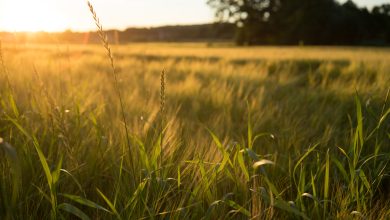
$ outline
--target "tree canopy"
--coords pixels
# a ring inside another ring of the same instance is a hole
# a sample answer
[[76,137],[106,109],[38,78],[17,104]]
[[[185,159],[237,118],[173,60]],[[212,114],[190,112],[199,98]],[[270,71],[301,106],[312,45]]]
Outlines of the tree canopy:
[[333,0],[208,0],[208,4],[215,9],[217,18],[223,21],[231,22],[237,24],[236,42],[239,44],[300,44],[323,45],[390,45],[390,4],[386,4],[374,7],[371,11],[366,8],[360,8],[351,0],[341,4]]

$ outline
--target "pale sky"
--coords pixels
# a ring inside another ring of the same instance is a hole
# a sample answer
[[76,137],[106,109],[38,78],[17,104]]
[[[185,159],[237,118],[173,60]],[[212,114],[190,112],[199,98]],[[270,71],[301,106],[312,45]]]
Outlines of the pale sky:
[[[113,28],[120,29],[124,29],[131,26],[144,26],[148,27],[153,26],[183,24],[195,24],[211,22],[214,18],[212,9],[206,4],[206,0],[91,0],[104,28],[107,29]],[[61,31],[68,29],[77,31],[94,30],[95,28],[85,0],[0,0],[0,30],[13,31]],[[390,2],[390,0],[354,0],[360,6],[370,6],[382,3]]]

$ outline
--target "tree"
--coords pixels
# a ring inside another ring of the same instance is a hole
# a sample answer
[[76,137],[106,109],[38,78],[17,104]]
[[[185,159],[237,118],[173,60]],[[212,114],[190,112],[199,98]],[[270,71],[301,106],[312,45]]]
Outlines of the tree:
[[390,4],[384,4],[380,6],[376,6],[373,8],[373,12],[374,14],[378,14],[386,16],[390,16]]
[[215,9],[217,18],[236,24],[237,28],[236,40],[238,44],[295,44],[302,43],[314,45],[355,45],[360,44],[379,45],[390,44],[390,4],[375,7],[371,12],[365,8],[360,8],[351,0],[349,0],[342,4],[335,0],[208,0],[208,4]]
[[302,42],[312,43],[312,39],[316,37],[318,42],[325,42],[328,36],[323,30],[324,25],[330,25],[330,18],[338,5],[334,0],[242,0],[209,0],[207,3],[216,9],[216,14],[219,19],[236,23],[239,28],[238,43],[244,44],[288,44]]
[[264,40],[264,38],[269,38],[273,36],[272,25],[271,26],[273,16],[278,10],[281,0],[208,0],[208,4],[216,10],[216,15],[220,20],[232,22],[237,24],[238,29],[237,38],[239,44],[255,44],[264,41],[258,36],[262,36]]

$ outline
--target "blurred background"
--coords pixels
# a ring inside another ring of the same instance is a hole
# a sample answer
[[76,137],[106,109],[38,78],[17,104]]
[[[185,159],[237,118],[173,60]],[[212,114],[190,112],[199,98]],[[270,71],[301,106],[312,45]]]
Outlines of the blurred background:
[[[147,42],[233,42],[240,45],[358,45],[385,46],[390,44],[390,4],[385,0],[357,0],[353,1],[325,0],[216,0],[163,0],[131,1],[120,0],[112,1],[96,0],[92,2],[106,30],[112,43]],[[19,0],[0,0],[0,36],[3,42],[34,43],[75,43],[79,44],[98,43],[99,39],[96,33],[94,23],[90,15],[85,1],[71,1],[61,0],[55,1],[43,0],[39,1]]]

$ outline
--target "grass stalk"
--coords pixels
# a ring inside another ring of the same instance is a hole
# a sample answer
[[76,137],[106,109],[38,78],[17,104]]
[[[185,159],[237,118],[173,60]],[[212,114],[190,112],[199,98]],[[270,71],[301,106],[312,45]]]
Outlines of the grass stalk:
[[132,154],[131,153],[131,147],[129,133],[128,125],[127,123],[125,111],[125,106],[124,102],[120,88],[120,85],[116,68],[112,51],[109,44],[107,35],[104,31],[103,27],[92,4],[88,0],[87,2],[88,6],[91,13],[95,22],[100,39],[107,53],[107,57],[109,58],[111,69],[111,71],[114,83],[114,88],[116,93],[119,100],[120,107],[122,120],[124,124],[125,134],[128,149],[130,158],[131,158],[130,162],[132,171],[133,178],[135,179],[135,171]]
[[13,90],[9,79],[9,75],[8,70],[5,64],[3,52],[2,46],[2,42],[0,39],[0,62],[3,74],[4,74],[8,88],[12,93]]
[[165,73],[164,69],[161,73],[160,80],[161,85],[160,86],[160,136],[161,134],[160,143],[160,168],[162,165],[163,154],[164,144],[164,137],[165,119],[165,86],[166,88],[165,81]]

